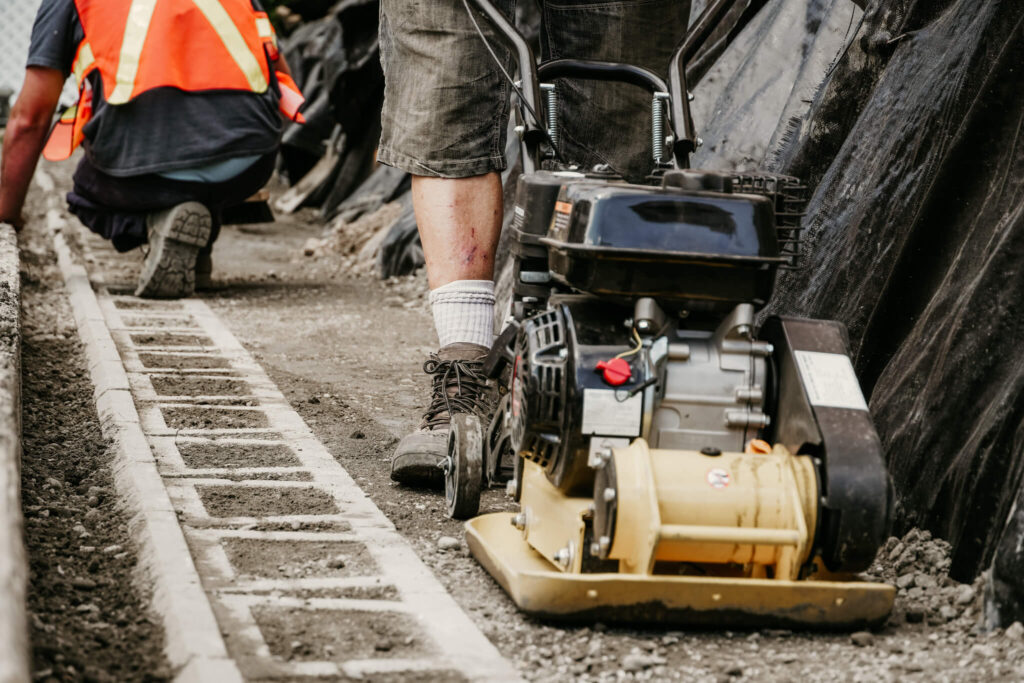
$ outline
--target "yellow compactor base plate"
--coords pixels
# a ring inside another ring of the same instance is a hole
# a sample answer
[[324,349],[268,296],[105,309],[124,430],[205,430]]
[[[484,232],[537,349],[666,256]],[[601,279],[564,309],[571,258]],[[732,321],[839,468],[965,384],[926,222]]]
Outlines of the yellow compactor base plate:
[[896,590],[890,585],[849,579],[790,581],[762,579],[601,573],[574,574],[557,571],[524,541],[521,533],[510,524],[513,513],[490,513],[466,522],[467,541],[473,555],[506,590],[518,607],[528,614],[552,620],[620,622],[655,624],[844,629],[869,626],[885,621],[891,610]]

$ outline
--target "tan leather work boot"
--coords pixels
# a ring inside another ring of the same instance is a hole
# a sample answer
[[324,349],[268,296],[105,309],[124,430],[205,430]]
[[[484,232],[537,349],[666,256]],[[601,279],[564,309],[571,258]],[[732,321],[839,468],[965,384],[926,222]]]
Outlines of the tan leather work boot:
[[488,411],[489,401],[488,381],[482,372],[483,360],[489,351],[488,347],[467,343],[455,343],[443,347],[424,364],[423,370],[432,377],[432,398],[418,429],[400,440],[392,459],[391,479],[409,485],[439,488],[444,486],[444,474],[441,466],[447,454],[447,444],[451,414],[472,412],[483,416]]

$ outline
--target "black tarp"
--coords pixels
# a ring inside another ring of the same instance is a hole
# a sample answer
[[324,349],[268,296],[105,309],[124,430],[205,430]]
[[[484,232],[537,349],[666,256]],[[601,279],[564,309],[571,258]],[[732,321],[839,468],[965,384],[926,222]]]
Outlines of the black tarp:
[[[953,544],[952,576],[968,581],[991,562],[1024,472],[1024,170],[1024,4],[1018,0],[882,0],[869,6],[856,40],[787,147],[777,153],[781,169],[808,178],[816,188],[806,219],[810,266],[781,280],[773,306],[776,311],[842,320],[848,326],[856,364],[886,450],[896,489],[898,527],[925,526]],[[1024,571],[1011,578],[1021,590]]]

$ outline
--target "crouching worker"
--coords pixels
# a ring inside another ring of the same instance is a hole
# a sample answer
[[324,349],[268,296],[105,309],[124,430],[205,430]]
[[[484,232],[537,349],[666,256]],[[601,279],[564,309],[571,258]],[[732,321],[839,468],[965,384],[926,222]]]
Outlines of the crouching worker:
[[[23,202],[40,153],[50,160],[66,160],[80,143],[85,149],[67,198],[71,212],[93,231],[110,240],[119,252],[149,244],[136,292],[137,296],[167,298],[187,296],[210,280],[212,245],[220,228],[220,209],[241,203],[260,189],[271,176],[283,125],[282,115],[301,121],[298,109],[303,101],[278,50],[273,28],[255,0],[43,0],[33,28],[24,86],[12,110],[4,141],[0,190],[0,220],[21,228]],[[51,129],[51,124],[67,75],[75,76],[79,99]]]

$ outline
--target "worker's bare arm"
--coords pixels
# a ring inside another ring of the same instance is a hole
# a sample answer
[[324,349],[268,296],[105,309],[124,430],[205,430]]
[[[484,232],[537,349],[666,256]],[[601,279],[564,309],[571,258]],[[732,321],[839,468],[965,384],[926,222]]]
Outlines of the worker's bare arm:
[[22,210],[29,185],[41,152],[46,140],[65,80],[64,76],[59,70],[40,67],[27,67],[24,85],[11,112],[4,139],[2,158],[0,162],[0,222],[12,223],[17,229],[23,226]]

